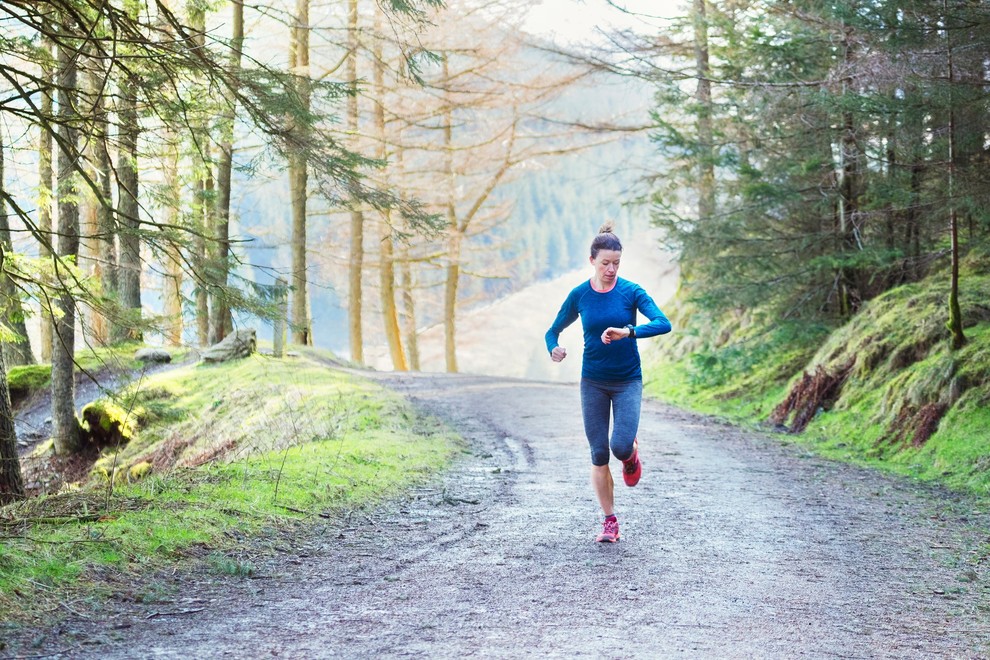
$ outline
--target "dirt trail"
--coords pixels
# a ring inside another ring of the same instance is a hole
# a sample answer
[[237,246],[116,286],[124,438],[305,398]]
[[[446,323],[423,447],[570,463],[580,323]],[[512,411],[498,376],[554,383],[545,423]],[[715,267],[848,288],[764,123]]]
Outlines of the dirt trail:
[[623,541],[615,546],[592,543],[600,519],[588,485],[588,464],[576,386],[468,376],[382,375],[422,407],[453,422],[472,448],[443,480],[373,514],[330,525],[287,548],[253,580],[184,582],[180,597],[163,604],[117,606],[99,628],[89,621],[69,621],[46,643],[75,657],[307,657],[698,657],[984,657],[990,643],[990,571],[970,553],[986,544],[987,514],[968,511],[965,502],[901,481],[815,458],[769,439],[652,403],[645,404],[640,436],[645,473],[636,489],[616,486]]

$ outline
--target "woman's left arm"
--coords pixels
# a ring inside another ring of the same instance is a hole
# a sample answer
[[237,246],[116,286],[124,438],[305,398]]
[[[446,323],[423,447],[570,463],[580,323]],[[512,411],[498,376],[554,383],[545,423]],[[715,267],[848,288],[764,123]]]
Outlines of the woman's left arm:
[[670,321],[642,287],[637,286],[635,294],[635,307],[647,318],[651,320],[647,323],[635,326],[634,330],[636,338],[647,338],[671,332],[672,328]]

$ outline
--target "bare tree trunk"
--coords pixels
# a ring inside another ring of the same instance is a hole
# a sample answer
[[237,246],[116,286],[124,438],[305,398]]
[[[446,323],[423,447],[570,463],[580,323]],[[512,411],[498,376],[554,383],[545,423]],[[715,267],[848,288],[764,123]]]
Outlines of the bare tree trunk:
[[[307,193],[308,183],[307,158],[304,153],[295,152],[289,156],[289,174],[292,215],[292,276],[293,288],[292,311],[292,331],[294,344],[309,345],[311,341],[311,331],[308,309],[307,256]],[[307,110],[309,105],[309,0],[297,0],[295,22],[291,37],[292,51],[291,64],[299,85],[298,90]],[[296,127],[297,133],[303,127]],[[300,139],[300,144],[304,144],[304,139]]]
[[401,250],[399,276],[399,287],[403,304],[403,316],[405,335],[405,343],[410,369],[417,371],[421,370],[421,363],[418,339],[417,319],[414,293],[415,283],[408,249],[404,244]]
[[288,308],[288,282],[281,277],[276,279],[275,286],[277,305],[277,315],[273,323],[273,356],[277,358],[282,358],[284,354],[285,336],[285,323],[287,318]]
[[[97,252],[97,207],[99,201],[89,185],[82,185],[79,199],[80,219],[80,239],[79,252],[76,263],[81,274],[92,281],[98,281],[100,273],[96,260]],[[107,337],[104,333],[106,325],[98,309],[89,300],[79,300],[77,306],[77,325],[86,344],[107,344]],[[90,139],[82,141],[83,159],[91,163],[94,157],[94,144]],[[90,169],[88,175],[97,182],[95,170]],[[83,103],[82,98],[88,91],[80,90],[80,103]],[[92,108],[84,107],[83,112],[89,113]]]
[[[195,192],[193,231],[190,253],[190,263],[195,281],[194,298],[195,303],[196,341],[199,346],[209,346],[209,296],[211,284],[209,258],[210,249],[206,238],[212,234],[214,201],[213,196],[214,184],[211,157],[209,130],[204,119],[196,118],[191,127],[195,153],[197,180]],[[194,48],[206,49],[206,5],[198,0],[187,0],[186,5]]]
[[[183,259],[178,245],[168,241],[165,248],[163,287],[163,310],[165,318],[164,338],[169,346],[178,346],[182,344],[184,327],[182,286],[184,280]],[[165,140],[167,147],[167,153],[163,166],[163,172],[168,198],[167,223],[175,228],[181,224],[180,213],[181,193],[179,175],[179,165],[180,161],[179,146],[180,136],[170,127],[166,127]]]
[[[952,40],[951,38],[952,26],[946,25],[947,67],[949,91],[948,160],[948,192],[951,247],[951,265],[948,319],[947,326],[951,334],[951,348],[955,351],[961,349],[966,343],[966,338],[963,330],[961,309],[959,301],[959,261],[958,214],[957,205],[954,199],[957,149],[956,122],[956,112],[953,86],[955,77]],[[950,16],[947,0],[943,0],[943,8],[946,22]]]
[[[350,239],[348,283],[349,297],[348,307],[349,319],[349,338],[351,359],[358,364],[363,363],[363,336],[362,327],[363,307],[362,280],[364,261],[364,214],[359,208],[352,207],[350,211]],[[346,63],[346,80],[355,88],[358,82],[357,65],[359,43],[358,34],[358,0],[348,0],[348,30],[347,35],[349,52]],[[359,128],[359,112],[358,99],[356,88],[347,100],[347,131],[353,136],[357,137]]]
[[[460,271],[461,239],[456,211],[456,177],[453,160],[453,100],[447,91],[443,111],[445,162],[447,191],[446,216],[449,235],[444,299],[445,356],[446,370],[452,373],[458,372],[456,350],[456,308]],[[448,60],[445,56],[443,60],[443,86],[451,85]]]
[[698,103],[697,134],[700,152],[699,156],[698,211],[699,221],[703,222],[715,215],[716,209],[712,94],[710,77],[710,61],[708,31],[708,0],[694,0],[694,39],[697,77],[696,99]]
[[18,457],[16,432],[14,424],[14,415],[10,399],[7,372],[5,363],[4,348],[0,346],[0,506],[8,504],[25,496],[24,486]]
[[[54,238],[52,222],[52,190],[53,168],[52,158],[53,138],[47,126],[40,125],[39,148],[39,181],[38,196],[39,200],[38,221],[39,233],[41,237],[38,254],[43,258],[53,256]],[[42,362],[50,362],[52,358],[52,315],[47,300],[42,298],[39,318],[41,343],[40,354]],[[41,90],[41,112],[44,117],[52,117],[53,101],[52,94],[46,87]],[[53,81],[54,73],[47,57],[42,62],[42,77],[47,81]],[[49,57],[53,51],[53,44],[49,38],[41,36],[41,46]]]
[[[182,291],[185,275],[183,264],[182,246],[176,241],[166,237],[164,242],[162,264],[163,271],[162,284],[163,319],[162,330],[166,345],[179,346],[183,344],[184,320],[183,297]],[[173,119],[166,119],[162,128],[162,139],[164,147],[160,165],[164,182],[163,193],[165,197],[164,210],[166,224],[171,227],[181,227],[184,223],[181,212],[182,198],[182,189],[179,173],[182,138],[176,128],[177,122]],[[174,39],[174,29],[159,13],[159,26],[165,40]],[[163,0],[164,7],[172,12],[171,0]]]
[[[210,312],[209,344],[213,344],[222,340],[232,325],[230,309],[226,293],[229,280],[229,264],[230,250],[229,227],[233,158],[234,148],[233,143],[236,114],[236,99],[230,98],[223,117],[220,149],[221,155],[218,167],[218,192],[219,202],[216,221],[216,254],[214,270],[213,295]],[[242,51],[244,36],[244,7],[243,0],[232,0],[233,13],[231,51],[229,70],[232,76],[236,77],[241,65]]]
[[196,312],[197,340],[200,346],[209,346],[209,290],[210,286],[209,267],[209,249],[206,237],[210,234],[213,221],[213,198],[214,184],[208,138],[204,128],[202,145],[204,150],[202,166],[204,170],[203,177],[199,182],[197,191],[198,201],[197,207],[198,217],[193,245],[192,261],[197,283],[195,294]]
[[[81,440],[75,409],[74,356],[76,314],[75,301],[69,288],[73,282],[73,275],[62,265],[77,258],[79,245],[79,210],[77,205],[78,191],[75,183],[74,164],[78,159],[78,134],[74,124],[77,69],[74,59],[77,53],[63,45],[58,47],[58,110],[60,145],[58,155],[58,258],[55,263],[55,279],[63,289],[56,299],[57,310],[60,314],[54,325],[53,351],[51,379],[53,438],[56,454],[65,455],[78,450]],[[70,30],[63,23],[63,31],[70,34]]]
[[[15,341],[4,344],[4,352],[12,366],[34,364],[35,362],[28,337],[25,320],[25,315],[19,290],[3,268],[5,255],[13,251],[9,222],[5,200],[0,196],[0,304],[4,323],[19,337]],[[6,189],[4,162],[5,144],[0,126],[0,189]]]
[[[847,254],[856,249],[855,224],[859,211],[859,198],[861,170],[861,159],[856,138],[856,126],[852,113],[844,110],[840,143],[840,170],[838,208],[838,230],[839,254]],[[855,274],[845,265],[839,267],[838,274],[840,314],[843,318],[847,318],[853,313],[856,300],[860,295],[857,286]],[[853,55],[853,47],[849,39],[850,28],[843,26],[844,33],[843,44],[843,57],[846,64],[852,63]],[[843,80],[842,87],[843,95],[847,93],[849,80]]]
[[[130,76],[125,75],[119,84],[119,95],[117,111],[119,126],[119,147],[117,173],[118,181],[118,208],[116,228],[119,242],[119,266],[117,274],[117,285],[120,304],[129,314],[125,328],[118,321],[112,324],[115,339],[142,339],[142,333],[138,325],[141,319],[141,274],[139,204],[138,148],[139,128],[137,105],[137,82]],[[138,10],[136,4],[128,8],[133,17]]]
[[458,369],[456,350],[456,316],[457,296],[460,273],[461,243],[462,236],[456,227],[450,230],[448,238],[448,263],[446,269],[444,304],[445,348],[446,370],[451,373],[456,373]]
[[[400,242],[398,264],[398,288],[402,303],[402,322],[405,338],[405,348],[410,369],[419,371],[421,367],[418,339],[416,310],[414,290],[415,286],[408,242]],[[396,141],[395,158],[398,173],[400,177],[404,177],[404,152],[402,132],[400,127]]]
[[[408,371],[408,366],[402,344],[396,301],[395,280],[394,248],[390,214],[386,210],[382,215],[379,258],[379,272],[380,294],[385,335],[394,371]],[[388,139],[385,116],[385,68],[381,18],[381,9],[376,7],[374,26],[373,79],[375,94],[374,122],[378,144],[378,159],[384,162],[388,156]],[[388,188],[387,178],[383,183],[384,188]]]
[[[115,240],[117,232],[114,224],[111,180],[113,175],[110,156],[107,146],[109,138],[109,122],[103,90],[107,78],[99,62],[93,62],[94,67],[100,66],[99,74],[96,67],[89,72],[89,93],[93,95],[94,109],[94,138],[91,143],[92,159],[95,167],[94,178],[98,182],[99,189],[93,205],[92,232],[86,232],[90,237],[90,248],[94,275],[101,284],[101,294],[108,299],[117,299],[117,254]],[[121,334],[108,328],[108,319],[102,314],[94,310],[90,325],[96,339],[101,342],[107,342],[112,336]]]
[[348,253],[350,259],[348,277],[348,287],[349,339],[351,358],[356,364],[363,364],[363,334],[362,330],[363,312],[362,278],[365,254],[363,245],[364,241],[364,215],[362,211],[357,209],[350,209],[350,249]]
[[395,271],[395,265],[393,239],[389,234],[388,224],[386,219],[383,238],[381,243],[380,264],[381,274],[380,278],[383,320],[385,325],[385,333],[389,348],[394,370],[405,371],[409,369],[401,339],[401,333],[396,302]]
[[117,113],[119,124],[119,149],[117,169],[118,189],[118,203],[117,224],[120,252],[118,276],[118,287],[120,304],[130,315],[123,323],[117,322],[112,323],[114,340],[141,339],[141,329],[135,325],[141,321],[141,269],[140,246],[138,155],[137,150],[139,129],[137,109],[136,84],[131,77],[125,76],[119,84],[119,96]]

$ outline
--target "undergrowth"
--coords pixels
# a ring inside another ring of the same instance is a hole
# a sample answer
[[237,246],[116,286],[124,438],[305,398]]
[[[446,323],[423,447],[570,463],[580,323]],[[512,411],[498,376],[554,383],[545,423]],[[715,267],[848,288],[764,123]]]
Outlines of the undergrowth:
[[244,540],[282,528],[304,518],[329,515],[364,506],[424,479],[441,468],[457,448],[456,437],[432,420],[420,418],[402,398],[370,382],[300,360],[276,360],[257,356],[231,363],[185,367],[150,377],[119,395],[112,404],[125,413],[142,410],[128,442],[105,449],[88,482],[66,492],[17,503],[0,511],[0,620],[28,620],[39,615],[55,599],[91,597],[101,589],[172,562],[198,558],[225,575],[250,575],[251,565],[220,559]]
[[647,346],[644,355],[644,388],[648,394],[672,403],[710,414],[715,414],[740,422],[767,417],[785,393],[788,382],[813,354],[829,330],[826,326],[773,318],[753,310],[720,318],[713,318],[690,304],[676,302],[667,306],[674,328],[672,334]]
[[867,303],[848,323],[835,329],[796,322],[776,322],[756,309],[712,319],[683,301],[670,307],[675,341],[659,342],[644,370],[647,392],[669,402],[743,422],[766,424],[788,432],[827,456],[869,465],[980,494],[990,494],[990,308],[987,304],[990,275],[970,270],[962,280],[960,299],[968,344],[961,350],[951,352],[946,324],[947,279],[941,272],[922,282],[898,287]]

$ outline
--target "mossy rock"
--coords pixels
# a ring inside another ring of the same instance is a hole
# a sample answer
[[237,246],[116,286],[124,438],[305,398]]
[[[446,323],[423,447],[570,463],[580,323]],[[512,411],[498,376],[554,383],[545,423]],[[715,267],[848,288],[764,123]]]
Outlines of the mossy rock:
[[151,473],[153,468],[151,463],[147,461],[142,461],[135,464],[130,467],[127,472],[128,481],[132,482],[137,481],[145,477]]
[[92,466],[89,473],[91,479],[95,479],[103,483],[112,483],[116,485],[121,485],[127,483],[133,483],[145,478],[153,472],[153,465],[147,461],[141,461],[128,467],[121,463],[122,459],[119,453],[111,451],[100,457]]
[[108,400],[102,399],[85,406],[82,411],[82,427],[86,440],[97,447],[104,447],[117,446],[128,443],[135,436],[143,411],[139,408],[127,410]]

